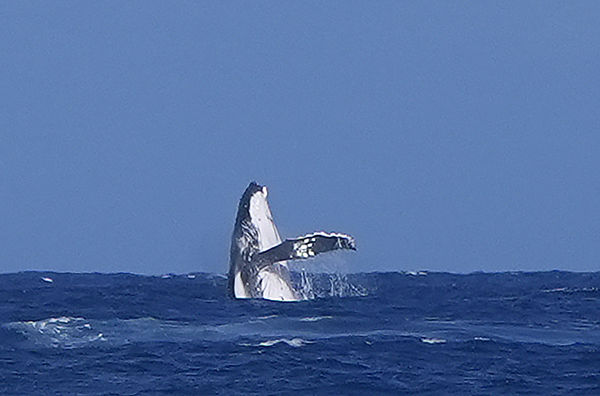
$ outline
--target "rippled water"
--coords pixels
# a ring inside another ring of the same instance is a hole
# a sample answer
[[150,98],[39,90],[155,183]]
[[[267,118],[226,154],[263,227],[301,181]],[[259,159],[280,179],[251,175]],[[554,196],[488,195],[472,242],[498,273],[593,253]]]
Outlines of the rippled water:
[[600,273],[546,272],[454,275],[441,273],[372,273],[343,276],[326,274],[296,274],[297,283],[310,290],[314,299],[292,303],[261,301],[234,301],[227,298],[225,277],[212,274],[169,275],[153,277],[124,274],[81,274],[31,272],[0,275],[0,394],[143,394],[178,393],[213,394],[334,393],[353,394],[420,393],[441,394],[511,394],[525,392],[540,394],[600,394]]

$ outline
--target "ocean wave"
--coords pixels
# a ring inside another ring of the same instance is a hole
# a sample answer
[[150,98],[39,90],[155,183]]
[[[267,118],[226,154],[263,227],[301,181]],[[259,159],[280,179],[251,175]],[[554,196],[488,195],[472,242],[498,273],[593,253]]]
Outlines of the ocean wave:
[[[71,274],[30,272],[0,275],[0,291],[3,302],[0,313],[11,322],[2,326],[12,333],[22,334],[35,345],[74,347],[88,345],[119,345],[135,342],[235,342],[239,339],[308,339],[312,340],[354,336],[441,339],[454,343],[480,341],[477,337],[492,339],[496,342],[539,343],[549,345],[570,345],[576,342],[600,346],[600,323],[594,315],[598,301],[597,289],[600,284],[600,273],[584,274],[560,273],[475,274],[461,275],[429,272],[426,276],[409,276],[399,273],[349,274],[337,277],[330,274],[310,274],[313,289],[325,293],[316,299],[296,304],[278,304],[261,300],[234,301],[228,298],[226,280],[213,274],[194,273],[195,279],[187,279],[189,274],[175,275],[170,279],[129,274]],[[345,298],[366,294],[350,292],[356,284],[368,292],[367,298]],[[40,278],[52,278],[54,282],[44,282]],[[573,311],[580,312],[574,320]]]

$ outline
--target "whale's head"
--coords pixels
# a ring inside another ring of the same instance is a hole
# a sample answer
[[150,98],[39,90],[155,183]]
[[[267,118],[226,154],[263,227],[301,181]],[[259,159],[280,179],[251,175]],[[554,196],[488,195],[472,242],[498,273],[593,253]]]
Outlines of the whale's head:
[[251,196],[249,202],[249,213],[250,217],[254,220],[261,221],[266,217],[272,218],[271,213],[269,207],[267,198],[268,194],[267,186],[261,186],[254,182],[252,182],[248,187],[251,191]]
[[245,191],[240,202],[240,206],[238,212],[238,216],[241,216],[240,221],[243,220],[252,225],[257,232],[258,240],[258,247],[261,251],[273,247],[281,242],[280,236],[274,223],[267,199],[268,193],[267,187],[259,184],[255,182],[251,182]]

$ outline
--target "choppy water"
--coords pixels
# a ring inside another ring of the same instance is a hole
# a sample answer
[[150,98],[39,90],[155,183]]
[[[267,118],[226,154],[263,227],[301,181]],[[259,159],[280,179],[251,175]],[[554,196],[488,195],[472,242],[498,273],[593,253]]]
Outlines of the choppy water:
[[277,394],[395,394],[399,393],[458,394],[600,394],[600,273],[554,272],[453,275],[442,273],[375,273],[341,276],[317,275],[296,279],[314,294],[314,299],[293,304],[262,301],[233,301],[227,298],[225,277],[207,274],[153,277],[124,274],[79,274],[36,272],[0,275],[0,394]]

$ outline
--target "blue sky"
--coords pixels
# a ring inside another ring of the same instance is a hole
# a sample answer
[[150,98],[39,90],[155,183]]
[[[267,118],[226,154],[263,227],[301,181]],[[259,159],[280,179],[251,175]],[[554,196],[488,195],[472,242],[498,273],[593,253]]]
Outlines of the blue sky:
[[184,273],[194,271],[225,272],[237,201],[251,179],[269,186],[272,211],[284,237],[316,230],[349,232],[357,238],[358,252],[345,255],[350,271],[392,271],[422,269],[453,272],[558,269],[595,272],[600,262],[600,33],[598,2],[320,2],[53,2],[1,2],[0,8],[0,273],[34,269],[86,272]]

